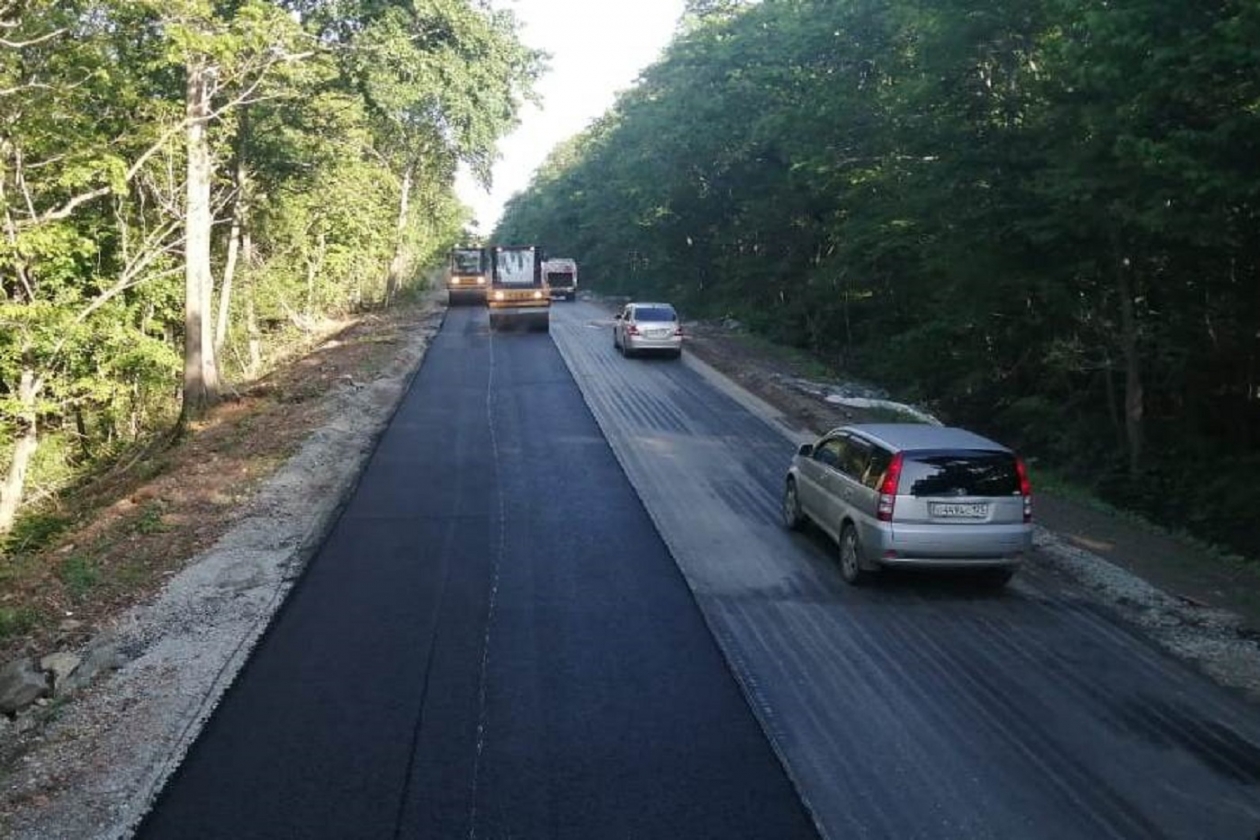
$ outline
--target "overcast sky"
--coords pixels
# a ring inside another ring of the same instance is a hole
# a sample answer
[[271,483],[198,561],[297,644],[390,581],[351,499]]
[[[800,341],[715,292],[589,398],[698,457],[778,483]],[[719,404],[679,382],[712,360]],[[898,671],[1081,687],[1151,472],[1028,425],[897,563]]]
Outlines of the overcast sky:
[[520,127],[500,143],[501,157],[493,171],[493,188],[488,194],[463,172],[456,184],[460,198],[473,208],[480,233],[489,234],[500,217],[505,201],[528,185],[531,175],[555,145],[580,131],[611,105],[617,92],[630,86],[641,70],[654,61],[672,37],[685,0],[496,0],[496,6],[513,9],[522,23],[521,37],[525,43],[551,53],[550,70],[536,86],[543,99],[542,109],[530,105],[524,109]]

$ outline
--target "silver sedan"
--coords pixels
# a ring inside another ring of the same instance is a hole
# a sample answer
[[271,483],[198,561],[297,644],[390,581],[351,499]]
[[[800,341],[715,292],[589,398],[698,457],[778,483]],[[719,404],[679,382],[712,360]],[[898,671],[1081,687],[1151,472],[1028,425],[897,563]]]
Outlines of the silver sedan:
[[613,329],[613,344],[624,356],[631,356],[643,352],[658,352],[676,358],[681,355],[683,343],[683,329],[677,313],[673,306],[667,303],[634,302],[628,304],[615,317]]

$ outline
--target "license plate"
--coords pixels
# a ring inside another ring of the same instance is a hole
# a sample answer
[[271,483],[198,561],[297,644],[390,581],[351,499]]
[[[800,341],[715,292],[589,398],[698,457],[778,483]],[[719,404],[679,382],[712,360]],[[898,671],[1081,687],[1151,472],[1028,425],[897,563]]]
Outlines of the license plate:
[[646,333],[651,337],[656,338],[666,338],[671,334],[671,330],[651,330]]
[[929,503],[929,512],[933,517],[942,518],[974,518],[978,519],[987,517],[988,505],[981,503]]

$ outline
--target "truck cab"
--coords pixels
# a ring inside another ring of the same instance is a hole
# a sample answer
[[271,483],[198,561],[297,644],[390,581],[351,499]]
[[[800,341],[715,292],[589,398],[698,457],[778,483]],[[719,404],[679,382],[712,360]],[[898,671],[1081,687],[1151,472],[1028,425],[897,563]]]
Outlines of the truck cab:
[[448,304],[454,306],[464,302],[473,303],[484,303],[489,285],[490,263],[487,249],[476,247],[460,247],[451,249],[446,277],[446,285],[448,293]]
[[491,266],[490,285],[486,299],[491,330],[495,330],[514,325],[544,331],[549,330],[550,295],[543,274],[543,253],[540,247],[533,245],[507,246],[497,245],[490,248]]
[[543,265],[544,278],[547,284],[552,299],[575,300],[577,289],[577,268],[576,263],[573,259],[565,258],[548,258]]

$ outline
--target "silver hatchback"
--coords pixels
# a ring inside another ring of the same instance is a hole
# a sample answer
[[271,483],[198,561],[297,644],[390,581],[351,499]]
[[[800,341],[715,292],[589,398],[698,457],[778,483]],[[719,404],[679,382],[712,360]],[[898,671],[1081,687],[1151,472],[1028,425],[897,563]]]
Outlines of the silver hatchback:
[[1031,488],[1023,462],[1004,446],[962,429],[908,423],[856,425],[836,428],[812,444],[801,445],[787,472],[782,507],[783,522],[794,530],[810,519],[839,544],[841,576],[850,584],[860,584],[883,566],[916,566],[979,569],[995,585],[1005,585],[1032,547]]

